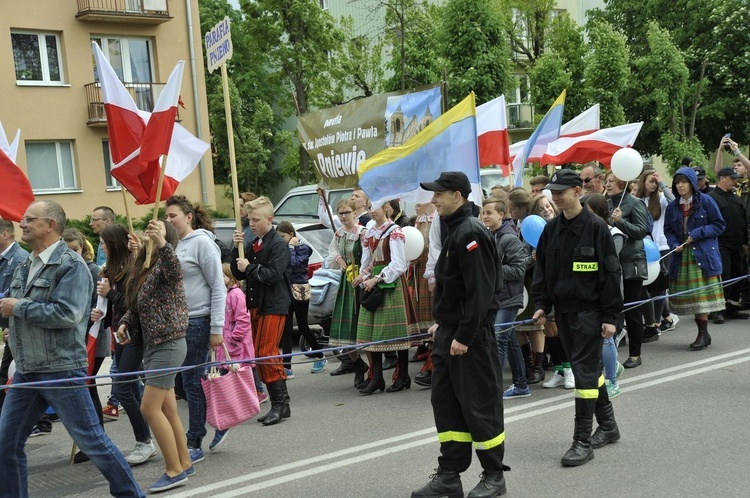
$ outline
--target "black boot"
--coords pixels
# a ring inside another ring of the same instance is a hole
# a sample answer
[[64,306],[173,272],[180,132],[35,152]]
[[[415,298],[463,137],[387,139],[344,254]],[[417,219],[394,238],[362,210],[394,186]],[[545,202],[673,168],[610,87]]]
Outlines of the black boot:
[[290,417],[289,397],[286,386],[286,380],[282,380],[267,384],[267,388],[270,400],[272,405],[270,411],[264,416],[258,419],[266,426],[278,424],[284,418]]
[[527,375],[527,384],[535,384],[544,381],[545,377],[545,372],[543,367],[544,353],[533,353],[533,363],[531,368]]
[[531,372],[533,364],[533,354],[530,342],[525,344],[520,346],[522,354],[524,361],[525,370],[527,377]]
[[428,483],[421,488],[412,492],[410,497],[415,498],[432,497],[463,498],[464,495],[459,472],[446,471],[438,467],[435,474],[432,474]]
[[695,319],[698,329],[698,334],[695,341],[690,345],[690,350],[699,350],[703,349],[707,347],[711,344],[711,338],[707,330],[707,320],[703,320]]
[[405,390],[410,388],[411,382],[408,371],[409,361],[408,350],[401,350],[397,352],[398,358],[398,363],[396,375],[396,379],[392,385],[385,390],[390,393]]
[[598,427],[590,439],[591,448],[598,449],[607,444],[617,442],[620,438],[620,432],[614,417],[613,405],[610,401],[608,404],[601,407],[597,405],[595,412]]
[[383,367],[383,371],[394,369],[398,363],[398,358],[396,352],[389,351],[384,353]]
[[468,494],[468,498],[492,498],[503,495],[507,492],[507,490],[503,471],[489,473],[483,472],[480,477],[480,481],[474,489]]
[[373,360],[372,369],[373,376],[368,385],[358,391],[363,395],[370,395],[379,390],[383,392],[385,388],[385,382],[383,376],[383,371],[382,356],[377,358],[378,353],[372,353]]
[[356,371],[353,363],[348,354],[342,354],[340,357],[341,365],[335,370],[331,371],[329,375],[334,376],[345,375]]
[[355,374],[354,385],[356,388],[360,389],[366,386],[366,384],[359,386],[364,382],[365,376],[369,371],[369,367],[360,356],[354,364],[354,370]]
[[562,458],[561,462],[563,466],[579,466],[584,464],[594,458],[594,453],[590,442],[593,420],[589,419],[580,418],[576,415],[575,424],[575,428],[574,441],[572,445]]

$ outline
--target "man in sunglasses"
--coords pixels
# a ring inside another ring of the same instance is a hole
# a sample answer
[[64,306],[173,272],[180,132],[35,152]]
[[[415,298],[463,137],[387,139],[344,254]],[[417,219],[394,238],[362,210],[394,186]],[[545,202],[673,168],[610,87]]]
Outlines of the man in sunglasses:
[[584,195],[593,194],[595,193],[604,194],[603,176],[603,172],[599,166],[594,163],[589,163],[580,171],[580,177],[583,183],[583,187]]

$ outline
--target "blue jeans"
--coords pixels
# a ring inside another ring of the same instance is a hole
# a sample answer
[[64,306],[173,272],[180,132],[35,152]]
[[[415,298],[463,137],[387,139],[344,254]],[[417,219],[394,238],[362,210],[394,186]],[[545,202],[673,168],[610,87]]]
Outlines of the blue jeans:
[[[206,399],[200,381],[206,371],[206,367],[183,371],[181,374],[189,412],[189,427],[186,435],[191,447],[200,448],[203,438],[207,433],[206,426]],[[189,319],[186,339],[187,347],[187,354],[182,366],[200,365],[207,362],[210,350],[210,317],[196,317]]]
[[[100,424],[87,388],[51,389],[40,388],[34,389],[12,389],[8,391],[0,420],[0,478],[3,496],[28,497],[28,466],[24,447],[33,427],[45,412],[48,404],[52,406],[76,444],[91,460],[109,482],[111,495],[118,497],[145,497],[134,477],[129,466],[120,452],[105,433]],[[13,383],[40,381],[65,378],[69,380],[62,384],[55,384],[54,387],[73,386],[82,386],[86,383],[79,379],[86,375],[85,368],[63,372],[15,374]]]
[[617,360],[618,358],[616,345],[613,338],[607,338],[609,339],[604,339],[602,351],[602,362],[604,366],[605,378],[611,382],[616,383]]
[[[507,358],[511,369],[513,384],[518,388],[523,389],[527,387],[527,381],[523,356],[521,349],[518,343],[514,328],[509,328],[506,326],[496,327],[495,328],[495,335],[497,343],[501,369],[504,368],[505,359]],[[495,319],[495,324],[501,324],[515,322],[519,307],[517,307],[502,308],[498,310]]]
[[[142,395],[140,384],[137,375],[116,378],[120,383],[113,385],[113,392],[124,408],[131,424],[136,441],[145,442],[150,439],[150,429],[140,410]],[[136,346],[132,343],[124,346],[119,344],[115,345],[118,372],[122,373],[142,371],[143,351],[143,345]]]

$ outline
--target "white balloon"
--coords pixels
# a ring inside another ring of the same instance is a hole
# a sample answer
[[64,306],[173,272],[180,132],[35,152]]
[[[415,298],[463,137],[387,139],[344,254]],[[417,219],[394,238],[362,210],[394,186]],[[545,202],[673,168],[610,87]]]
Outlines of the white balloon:
[[526,309],[528,305],[529,298],[527,289],[524,286],[523,291],[523,304],[522,306],[517,313],[517,316],[521,315]]
[[405,253],[407,260],[411,261],[417,259],[422,253],[424,249],[424,238],[421,232],[415,227],[408,226],[401,229],[401,230],[405,237]]
[[549,202],[552,202],[552,194],[550,190],[548,189],[544,189],[542,192]]
[[653,262],[649,262],[647,266],[648,270],[647,275],[647,280],[643,281],[643,285],[646,286],[654,282],[659,275],[660,271],[660,261],[655,261]]
[[12,380],[16,370],[15,361],[16,360],[12,360],[9,366],[8,373],[8,379],[11,380]]
[[626,181],[631,181],[636,179],[640,174],[643,168],[643,160],[639,152],[629,147],[618,150],[612,157],[611,164],[612,171],[619,180]]

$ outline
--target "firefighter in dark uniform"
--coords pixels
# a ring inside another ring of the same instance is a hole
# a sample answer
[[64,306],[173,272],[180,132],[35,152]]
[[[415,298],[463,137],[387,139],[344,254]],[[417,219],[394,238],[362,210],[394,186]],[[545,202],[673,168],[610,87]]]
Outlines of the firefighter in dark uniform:
[[[533,317],[539,323],[543,323],[554,305],[559,336],[570,358],[575,379],[575,423],[574,442],[562,459],[563,466],[580,466],[594,457],[592,448],[599,448],[621,438],[601,372],[601,358],[603,339],[613,336],[617,319],[624,305],[620,288],[621,270],[614,243],[606,223],[581,205],[579,198],[582,190],[582,181],[574,171],[564,169],[555,173],[546,188],[551,190],[553,201],[562,214],[546,225],[536,249],[537,261],[532,289],[537,309]],[[594,414],[599,425],[593,436],[591,434]]]
[[472,189],[467,176],[460,172],[443,172],[436,181],[420,184],[423,189],[434,192],[433,199],[438,215],[445,221],[448,232],[435,268],[436,283],[433,312],[436,323],[429,329],[434,338],[431,401],[440,444],[437,472],[426,485],[412,493],[411,497],[464,497],[460,474],[470,466],[473,445],[483,469],[480,481],[468,496],[472,498],[490,498],[506,493],[503,462],[505,433],[504,429],[501,373],[493,326],[498,303],[494,292],[501,284],[501,271],[494,240],[490,233],[472,213],[472,205],[467,199]]

